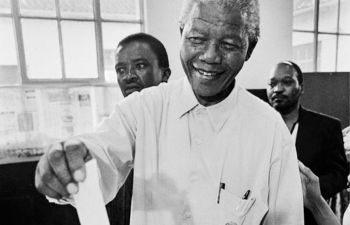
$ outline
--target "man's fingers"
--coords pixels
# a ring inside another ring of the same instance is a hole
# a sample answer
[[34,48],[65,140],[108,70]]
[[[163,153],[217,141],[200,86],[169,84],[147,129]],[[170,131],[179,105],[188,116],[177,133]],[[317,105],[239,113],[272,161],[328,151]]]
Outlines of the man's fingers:
[[72,175],[71,175],[66,162],[66,158],[65,154],[63,150],[63,147],[61,143],[54,143],[49,149],[47,153],[47,158],[50,165],[50,166],[56,175],[63,185],[64,186],[65,186],[73,180]]
[[310,169],[304,165],[301,161],[298,161],[299,169],[301,173],[307,177],[309,177],[311,173],[312,173]]
[[84,144],[76,140],[69,140],[71,141],[66,141],[64,144],[65,153],[68,166],[69,169],[73,177],[73,180],[77,182],[81,182],[81,181],[85,180],[86,174],[85,165],[85,161],[89,160],[91,158],[87,158],[89,155],[88,151]]
[[67,141],[64,143],[56,143],[51,146],[40,160],[37,167],[35,179],[35,185],[38,191],[50,197],[60,199],[58,198],[67,197],[78,192],[78,183],[84,180],[86,176],[85,166],[85,162],[91,159],[91,157],[87,149],[83,143],[75,141]]
[[42,178],[39,171],[39,166],[37,166],[35,173],[35,186],[39,192],[52,198],[58,199],[61,198],[61,195],[55,191],[53,190],[44,183],[41,178]]
[[342,130],[343,136],[347,135],[348,134],[350,130],[350,126],[347,127]]
[[45,156],[40,159],[36,169],[35,182],[36,187],[38,191],[45,195],[47,195],[54,198],[60,198],[63,196],[68,197],[69,195],[65,187],[58,179],[51,168],[46,156]]
[[35,182],[37,190],[41,193],[51,198],[57,199],[61,199],[62,197],[61,195],[52,189],[44,183],[43,183],[39,180],[39,176],[35,176]]
[[301,173],[301,174],[305,176],[305,178],[309,179],[310,180],[319,182],[318,181],[319,178],[307,167],[300,161],[298,161],[299,166],[299,170]]

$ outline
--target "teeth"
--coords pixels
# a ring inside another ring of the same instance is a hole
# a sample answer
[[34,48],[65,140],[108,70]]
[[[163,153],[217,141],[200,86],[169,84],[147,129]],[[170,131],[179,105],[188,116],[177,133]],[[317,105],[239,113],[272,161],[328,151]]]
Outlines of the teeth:
[[218,73],[212,72],[208,72],[198,69],[197,70],[201,75],[208,76],[214,76]]

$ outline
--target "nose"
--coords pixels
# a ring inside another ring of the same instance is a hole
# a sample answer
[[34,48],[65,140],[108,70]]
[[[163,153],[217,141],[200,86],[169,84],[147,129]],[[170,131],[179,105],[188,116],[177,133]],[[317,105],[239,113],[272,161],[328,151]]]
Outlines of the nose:
[[282,82],[278,82],[273,88],[273,92],[278,93],[280,93],[284,91],[284,86],[280,83]]
[[138,78],[138,77],[134,69],[133,68],[129,68],[128,72],[123,78],[124,81],[128,82],[132,82],[137,80]]
[[206,48],[204,52],[199,57],[200,60],[209,64],[217,64],[221,63],[221,59],[222,59],[220,51],[218,48],[218,45],[215,43],[210,43]]

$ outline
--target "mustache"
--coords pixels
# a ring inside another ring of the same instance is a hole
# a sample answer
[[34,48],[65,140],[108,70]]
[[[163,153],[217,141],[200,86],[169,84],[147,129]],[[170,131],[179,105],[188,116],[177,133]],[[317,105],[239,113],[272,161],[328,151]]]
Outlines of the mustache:
[[287,96],[283,94],[274,94],[270,97],[273,99],[275,99],[284,98],[282,99],[287,98]]

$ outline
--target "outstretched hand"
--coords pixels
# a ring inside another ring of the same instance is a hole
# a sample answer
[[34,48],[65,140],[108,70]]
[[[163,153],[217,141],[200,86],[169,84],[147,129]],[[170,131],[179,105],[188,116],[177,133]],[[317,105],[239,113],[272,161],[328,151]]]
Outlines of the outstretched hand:
[[67,140],[69,141],[60,142],[53,144],[45,151],[45,153],[38,162],[35,174],[35,185],[38,191],[47,196],[56,199],[69,198],[71,194],[74,194],[78,192],[78,182],[85,180],[86,174],[85,167],[85,163],[91,159],[89,152],[84,143],[74,140]]

